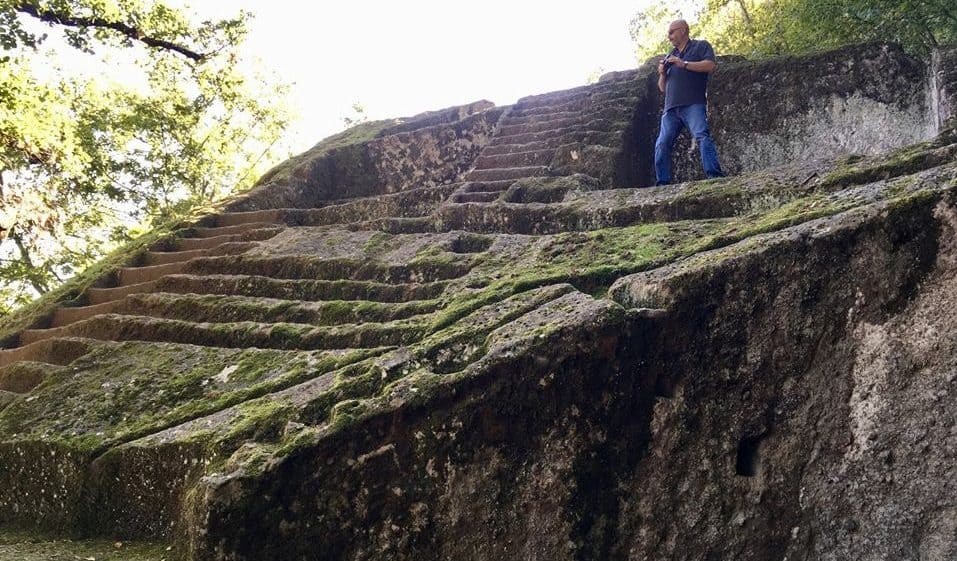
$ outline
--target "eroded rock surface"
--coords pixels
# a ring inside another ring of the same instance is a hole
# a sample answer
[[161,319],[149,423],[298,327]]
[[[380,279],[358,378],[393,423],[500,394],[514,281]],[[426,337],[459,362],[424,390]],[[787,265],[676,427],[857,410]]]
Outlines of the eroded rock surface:
[[[957,137],[950,107],[952,49],[923,66],[891,46],[862,46],[850,71],[830,58],[738,64],[721,76],[751,76],[740,96],[755,96],[754,87],[774,89],[766,101],[787,105],[788,93],[772,76],[794,64],[809,65],[824,104],[844,102],[843,117],[826,127],[834,143],[795,149],[822,106],[808,93],[806,103],[774,114],[805,123],[789,132],[783,123],[753,125],[761,154],[725,143],[724,151],[751,173],[714,181],[645,188],[656,98],[649,89],[650,67],[605,76],[597,85],[521,99],[514,107],[494,108],[484,102],[384,123],[323,142],[267,175],[259,187],[221,212],[185,226],[71,301],[53,307],[31,328],[2,334],[8,348],[0,350],[0,524],[31,531],[173,544],[143,549],[191,560],[395,559],[952,559],[957,554]],[[914,117],[896,138],[882,130]],[[746,138],[746,123],[736,122],[733,138]]]

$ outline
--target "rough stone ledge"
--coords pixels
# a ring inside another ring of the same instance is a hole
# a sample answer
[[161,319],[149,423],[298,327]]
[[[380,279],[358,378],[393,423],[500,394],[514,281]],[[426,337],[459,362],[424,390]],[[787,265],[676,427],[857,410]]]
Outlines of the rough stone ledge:
[[[251,559],[293,558],[304,554],[321,542],[326,552],[351,550],[348,534],[365,532],[355,516],[365,516],[365,506],[356,511],[336,497],[355,496],[364,504],[367,484],[394,497],[393,486],[402,487],[401,503],[425,500],[444,476],[419,491],[403,483],[401,473],[417,473],[424,467],[414,441],[389,438],[398,433],[434,435],[431,424],[455,418],[483,420],[484,426],[448,427],[452,438],[440,443],[436,459],[458,447],[454,432],[463,431],[463,445],[473,441],[467,430],[504,439],[508,430],[494,411],[518,394],[530,393],[546,401],[555,389],[596,382],[579,379],[579,370],[563,370],[562,364],[584,362],[606,371],[601,365],[610,359],[625,318],[621,308],[610,302],[590,299],[574,292],[495,332],[487,356],[460,372],[448,377],[405,378],[392,386],[367,413],[348,425],[328,426],[306,445],[255,475],[239,471],[225,477],[206,478],[193,506],[194,521],[202,525],[190,527],[190,555],[196,559],[215,559],[236,556]],[[293,528],[301,536],[311,536],[295,544],[283,540],[280,534]],[[284,502],[285,496],[312,497],[316,500]],[[551,417],[555,406],[550,406],[538,414]],[[378,483],[367,477],[379,472]],[[388,513],[367,513],[377,519]],[[524,409],[530,405],[518,403],[514,406]],[[445,471],[436,460],[435,469]]]
[[932,204],[939,200],[953,199],[957,186],[951,184],[936,191],[922,192],[911,199],[879,201],[832,216],[811,221],[782,230],[751,237],[731,245],[697,254],[664,267],[623,277],[615,282],[609,290],[609,297],[627,308],[654,308],[671,309],[679,302],[687,301],[689,297],[685,292],[688,287],[697,286],[702,279],[726,277],[725,269],[744,269],[768,260],[770,255],[786,252],[796,255],[801,253],[800,247],[810,245],[821,239],[850,234],[866,226],[884,222],[903,205]]

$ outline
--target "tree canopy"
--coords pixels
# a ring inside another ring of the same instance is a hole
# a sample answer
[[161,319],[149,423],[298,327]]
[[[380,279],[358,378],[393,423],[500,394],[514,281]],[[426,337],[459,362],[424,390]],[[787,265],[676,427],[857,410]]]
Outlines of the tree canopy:
[[693,24],[692,34],[709,40],[719,53],[738,54],[755,57],[803,53],[867,41],[891,41],[899,43],[914,54],[925,54],[940,44],[957,41],[957,5],[951,0],[847,0],[840,2],[829,0],[697,0],[689,4],[691,13],[678,14],[677,10],[661,7],[644,10],[633,19],[631,28],[638,58],[642,60],[669,49],[664,32],[669,21],[682,16]]
[[283,101],[285,87],[243,68],[238,58],[238,48],[245,36],[250,15],[242,12],[228,20],[194,22],[182,11],[150,0],[76,0],[22,1],[0,0],[0,197],[0,311],[44,293],[116,244],[162,220],[174,218],[251,184],[262,171],[284,154],[278,139],[289,117]]

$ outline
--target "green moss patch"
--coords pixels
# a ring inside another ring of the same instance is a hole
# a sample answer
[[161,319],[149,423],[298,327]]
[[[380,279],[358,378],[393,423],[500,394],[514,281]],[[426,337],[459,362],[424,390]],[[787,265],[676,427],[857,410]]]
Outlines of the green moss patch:
[[131,542],[123,540],[96,539],[78,540],[39,535],[34,532],[18,531],[6,529],[0,532],[0,559],[23,561],[77,561],[84,560],[107,561],[177,561],[182,558],[167,543]]
[[[915,177],[906,176],[896,180],[879,184],[870,191],[831,193],[824,190],[814,191],[775,207],[761,206],[750,212],[728,218],[657,223],[566,233],[539,237],[522,256],[488,256],[473,269],[470,278],[472,285],[482,287],[476,290],[452,291],[448,304],[436,316],[431,326],[434,331],[443,329],[474,310],[529,288],[559,283],[570,283],[580,290],[600,296],[618,277],[661,266],[696,253],[732,244],[751,236],[784,228],[844,211],[881,198],[892,197],[914,187]],[[724,190],[738,192],[742,186],[732,182],[710,182],[703,187],[709,196],[723,196]]]
[[184,345],[129,342],[92,352],[44,382],[28,399],[18,401],[0,413],[0,431],[6,438],[63,441],[79,448],[101,449],[137,438],[316,377],[346,365],[382,353],[383,349],[342,352],[292,352],[255,349],[225,349]]
[[296,168],[306,162],[320,157],[334,150],[369,141],[377,137],[381,131],[395,124],[395,119],[387,119],[361,123],[324,139],[305,152],[286,160],[265,173],[256,184],[257,186],[275,182],[280,182],[287,178]]
[[860,159],[850,159],[829,172],[820,180],[819,189],[837,189],[854,185],[861,185],[904,175],[908,175],[953,161],[957,156],[957,144],[945,143],[948,138],[941,136],[934,140],[903,148],[882,156]]

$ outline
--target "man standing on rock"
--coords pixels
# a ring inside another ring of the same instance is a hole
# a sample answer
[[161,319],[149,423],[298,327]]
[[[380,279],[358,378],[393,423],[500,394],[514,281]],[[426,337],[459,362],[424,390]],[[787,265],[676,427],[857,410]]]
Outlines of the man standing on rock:
[[664,111],[661,118],[660,130],[655,147],[655,159],[656,185],[666,185],[671,183],[671,153],[676,139],[683,126],[687,127],[699,145],[703,168],[709,178],[725,176],[719,164],[716,148],[709,131],[706,109],[706,90],[710,74],[716,67],[714,50],[706,40],[690,40],[690,31],[686,20],[676,20],[669,25],[668,38],[674,48],[658,65],[658,88],[665,96]]

